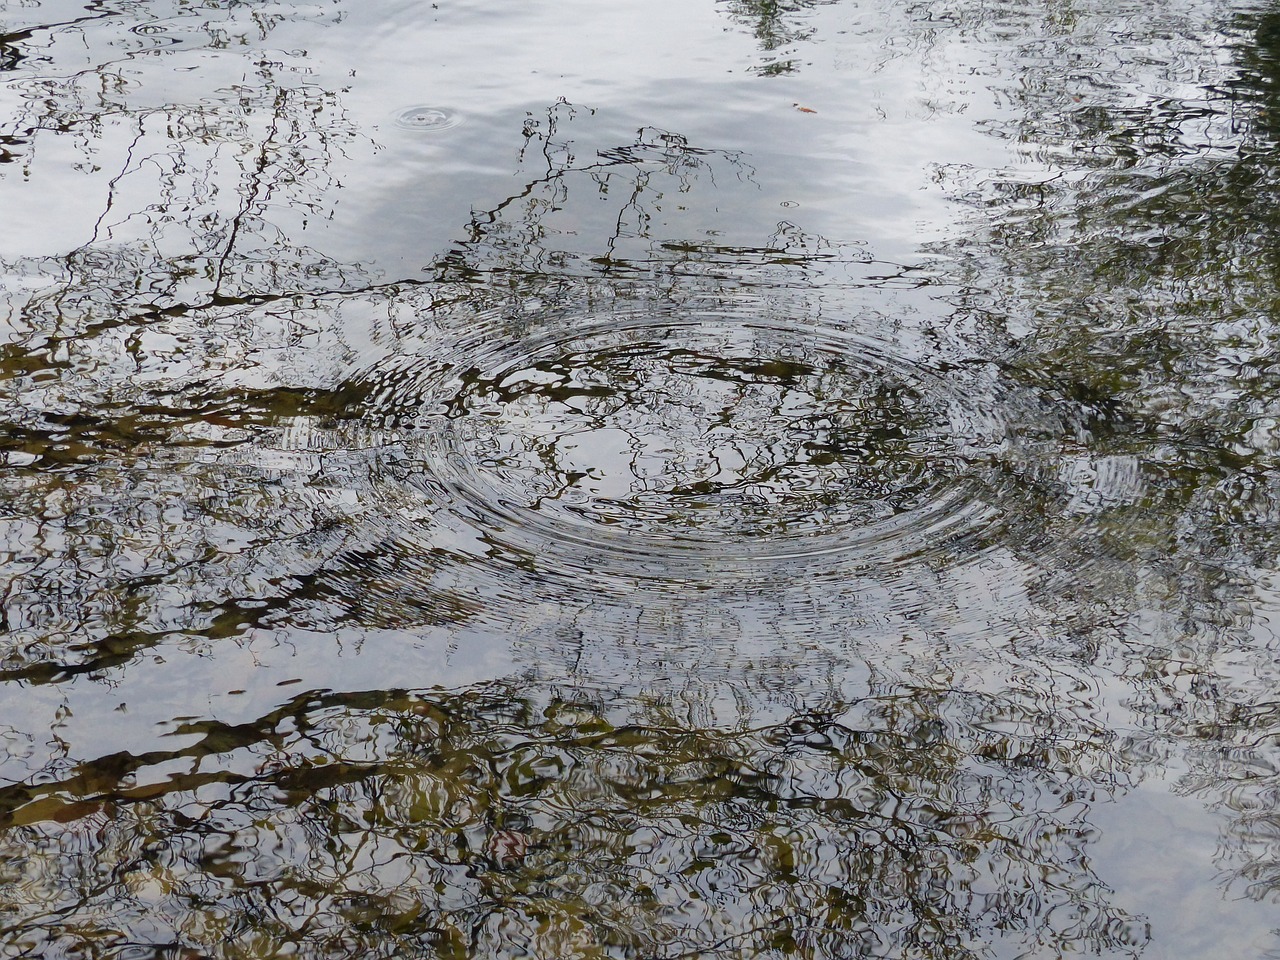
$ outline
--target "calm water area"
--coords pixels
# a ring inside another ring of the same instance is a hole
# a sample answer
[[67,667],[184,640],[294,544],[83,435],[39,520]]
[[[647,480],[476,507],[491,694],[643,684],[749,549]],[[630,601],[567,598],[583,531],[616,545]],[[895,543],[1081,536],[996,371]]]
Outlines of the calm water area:
[[910,958],[927,960],[1280,958],[1280,4],[1218,0],[437,0],[0,0],[0,958],[159,960],[294,958]]

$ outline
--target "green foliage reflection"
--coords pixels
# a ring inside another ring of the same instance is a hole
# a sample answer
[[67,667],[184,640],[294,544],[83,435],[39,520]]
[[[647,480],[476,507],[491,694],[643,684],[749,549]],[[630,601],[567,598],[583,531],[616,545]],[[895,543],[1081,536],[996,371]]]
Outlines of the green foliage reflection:
[[197,741],[173,752],[86,760],[61,780],[45,774],[1,792],[5,955],[124,957],[164,955],[234,957],[280,956],[811,957],[977,957],[999,942],[1017,950],[1135,955],[1148,937],[1143,923],[1114,908],[1085,856],[1088,805],[1116,787],[1108,756],[1000,732],[1001,702],[946,690],[896,689],[860,703],[748,730],[699,729],[678,723],[660,706],[555,693],[537,701],[508,687],[457,693],[306,694],[252,723],[194,722],[176,732]]

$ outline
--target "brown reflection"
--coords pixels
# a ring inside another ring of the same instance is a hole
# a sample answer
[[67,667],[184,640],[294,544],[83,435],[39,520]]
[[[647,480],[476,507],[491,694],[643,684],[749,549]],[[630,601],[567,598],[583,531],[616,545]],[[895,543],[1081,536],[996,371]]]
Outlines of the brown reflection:
[[727,731],[677,726],[660,706],[494,688],[459,693],[306,694],[250,724],[193,723],[175,732],[201,738],[188,748],[135,757],[124,754],[82,762],[70,776],[2,790],[6,942],[31,954],[62,955],[88,949],[121,957],[165,952],[236,957],[288,951],[306,957],[358,953],[389,957],[420,950],[451,956],[613,954],[627,956],[957,956],[989,948],[1136,956],[1148,938],[1143,922],[1114,908],[1085,856],[1088,805],[1117,787],[1105,753],[996,732],[1000,701],[943,689],[889,689],[868,700],[758,728]]

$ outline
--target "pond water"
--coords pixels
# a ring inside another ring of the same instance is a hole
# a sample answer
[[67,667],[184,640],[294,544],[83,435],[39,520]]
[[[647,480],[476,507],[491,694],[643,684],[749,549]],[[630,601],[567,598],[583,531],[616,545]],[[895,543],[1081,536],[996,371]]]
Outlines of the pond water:
[[1280,957],[1280,6],[1207,0],[774,0],[529,1],[20,0],[0,8],[0,957],[112,958],[423,957],[841,958]]

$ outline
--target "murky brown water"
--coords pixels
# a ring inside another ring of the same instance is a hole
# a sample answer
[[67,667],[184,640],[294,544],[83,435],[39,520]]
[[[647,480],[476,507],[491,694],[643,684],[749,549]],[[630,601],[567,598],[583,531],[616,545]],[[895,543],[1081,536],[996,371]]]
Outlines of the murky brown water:
[[32,0],[0,6],[0,952],[14,958],[512,957],[1280,958],[1280,174],[1280,8],[1254,3],[807,2],[311,3]]

